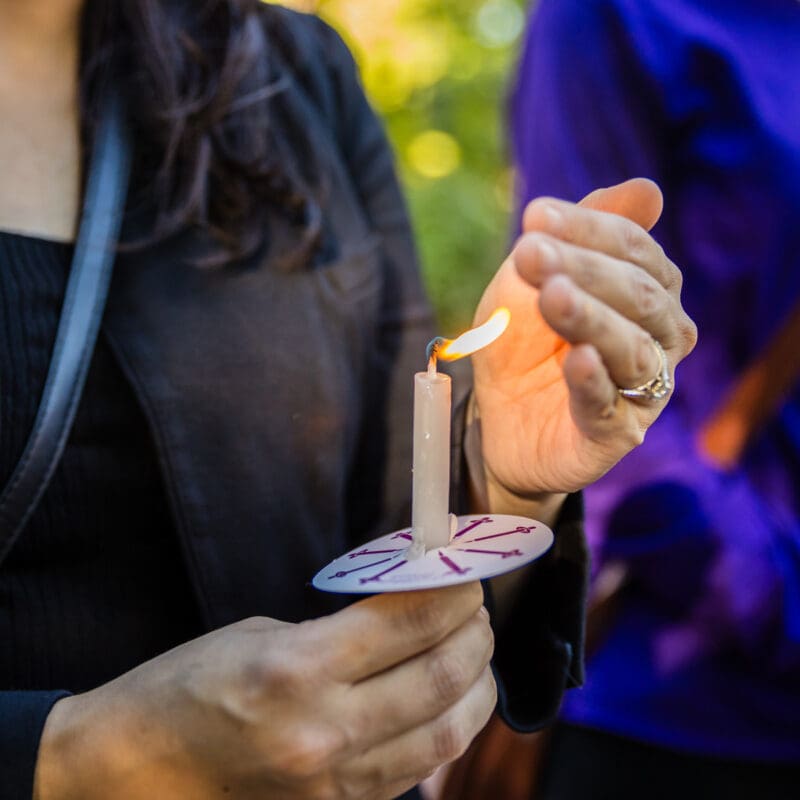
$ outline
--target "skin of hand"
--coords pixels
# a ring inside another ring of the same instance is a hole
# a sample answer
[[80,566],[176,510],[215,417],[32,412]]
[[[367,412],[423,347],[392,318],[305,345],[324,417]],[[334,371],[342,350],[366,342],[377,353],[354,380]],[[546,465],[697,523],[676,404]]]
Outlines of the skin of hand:
[[338,613],[297,625],[264,618],[250,618],[189,642],[88,693],[59,700],[47,721],[40,749],[34,800],[90,800],[113,797],[117,800],[206,800],[229,797],[239,800],[377,800],[396,797],[428,776],[436,767],[459,756],[488,719],[496,703],[496,687],[488,664],[493,651],[493,638],[479,582],[445,589],[380,595],[363,600]]
[[535,199],[524,212],[522,237],[485,292],[476,311],[475,324],[480,324],[499,306],[508,306],[512,316],[507,332],[494,343],[473,356],[475,397],[481,420],[483,456],[491,508],[514,506],[515,499],[547,504],[598,479],[639,443],[668,401],[627,400],[618,394],[617,387],[633,388],[647,382],[658,373],[660,362],[650,336],[661,342],[671,373],[696,344],[696,327],[680,305],[681,274],[648,232],[660,217],[663,202],[659,188],[647,179],[634,179],[607,189],[597,190],[577,204],[549,198]]

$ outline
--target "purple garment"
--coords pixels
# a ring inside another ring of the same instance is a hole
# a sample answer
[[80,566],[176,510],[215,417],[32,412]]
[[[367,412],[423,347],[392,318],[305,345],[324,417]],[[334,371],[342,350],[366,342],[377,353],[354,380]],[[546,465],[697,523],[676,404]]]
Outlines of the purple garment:
[[675,397],[641,446],[586,493],[587,530],[596,564],[621,559],[628,562],[633,580],[611,634],[589,665],[586,685],[566,698],[563,714],[568,721],[686,751],[744,759],[800,761],[800,392],[797,388],[745,454],[739,469],[725,475],[702,462],[695,447],[696,432],[747,363],[771,337],[800,297],[800,4],[794,0],[706,0],[541,0],[531,23],[512,102],[514,152],[519,170],[520,204],[545,194],[576,200],[594,188],[639,175],[655,178],[665,191],[665,213],[654,234],[685,274],[683,302],[701,332],[697,349],[678,369]]

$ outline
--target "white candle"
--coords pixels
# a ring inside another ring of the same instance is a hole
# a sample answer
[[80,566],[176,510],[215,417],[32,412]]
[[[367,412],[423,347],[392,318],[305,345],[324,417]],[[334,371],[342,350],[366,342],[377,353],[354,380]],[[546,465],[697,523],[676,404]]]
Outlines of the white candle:
[[412,544],[408,551],[408,557],[415,558],[430,550],[447,546],[456,528],[451,528],[451,516],[449,512],[450,463],[451,378],[436,371],[437,359],[454,360],[464,357],[489,344],[504,332],[510,321],[510,312],[505,308],[498,308],[486,322],[451,341],[438,337],[428,344],[428,371],[415,374],[414,395]]
[[450,471],[451,378],[436,371],[434,361],[428,371],[415,374],[414,387],[413,478],[412,534],[413,538],[412,550],[420,555],[431,549],[446,546],[450,539],[449,501]]

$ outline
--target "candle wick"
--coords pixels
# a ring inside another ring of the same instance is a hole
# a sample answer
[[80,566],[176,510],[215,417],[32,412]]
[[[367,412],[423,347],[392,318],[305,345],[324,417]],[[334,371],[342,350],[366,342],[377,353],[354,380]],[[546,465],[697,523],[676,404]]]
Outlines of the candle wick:
[[426,355],[428,359],[428,367],[427,372],[429,378],[435,378],[437,374],[437,362],[439,349],[446,341],[441,337],[435,337],[427,346],[426,351]]

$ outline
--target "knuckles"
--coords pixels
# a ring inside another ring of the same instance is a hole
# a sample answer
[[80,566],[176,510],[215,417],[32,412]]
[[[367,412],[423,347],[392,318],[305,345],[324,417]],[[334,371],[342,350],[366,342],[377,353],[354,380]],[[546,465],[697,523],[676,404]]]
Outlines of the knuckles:
[[646,433],[646,428],[641,426],[634,426],[627,430],[623,437],[626,450],[630,451],[643,444]]
[[665,287],[670,291],[679,296],[683,286],[684,279],[682,271],[668,258],[659,244],[662,256],[662,261],[667,264],[666,269]]
[[391,770],[385,764],[373,761],[369,768],[363,765],[359,768],[357,779],[344,780],[339,783],[339,800],[343,798],[358,798],[371,799],[381,792],[385,791],[385,787],[393,783],[396,777],[391,774]]
[[641,271],[635,276],[633,290],[635,303],[643,319],[651,320],[662,314],[665,308],[665,298],[662,287],[645,272]]
[[479,723],[474,735],[485,726],[496,707],[498,698],[498,693],[497,684],[493,673],[490,667],[487,667],[484,673],[483,681],[486,693],[485,701],[483,706],[482,713],[479,717]]
[[484,638],[487,650],[486,651],[486,656],[487,664],[494,652],[495,646],[495,635],[488,613],[482,616],[481,623],[483,627]]
[[434,723],[431,732],[431,753],[439,764],[452,761],[460,757],[464,753],[475,736],[486,723],[496,705],[497,699],[497,686],[491,670],[487,665],[479,679],[479,690],[467,706],[462,704],[458,709],[454,709],[442,716]]
[[269,755],[270,770],[282,776],[284,781],[291,785],[312,787],[316,790],[323,790],[329,785],[335,783],[334,777],[337,758],[342,751],[343,735],[336,727],[318,724],[306,723],[296,725],[287,730],[273,746]]
[[655,350],[651,337],[648,333],[642,331],[641,333],[637,333],[635,345],[633,351],[632,376],[641,383],[648,379],[655,373],[655,369],[651,366]]
[[547,227],[547,223],[545,210],[553,205],[554,198],[544,196],[536,198],[528,203],[523,213],[522,226],[523,232],[528,232],[534,230],[539,230]]
[[442,604],[435,602],[412,602],[404,609],[404,619],[414,636],[425,644],[433,644],[439,641],[449,629],[449,615],[446,608]]
[[432,646],[442,639],[458,625],[459,621],[467,618],[469,613],[478,611],[483,601],[483,591],[478,581],[438,592],[409,593],[401,612],[401,622],[422,645]]
[[663,249],[647,230],[637,223],[623,216],[618,216],[612,213],[607,223],[614,226],[615,248],[619,257],[629,262],[644,268],[656,278],[663,285],[666,278],[664,267],[668,262]]
[[620,252],[625,254],[626,259],[636,264],[643,264],[652,259],[654,243],[650,236],[639,226],[629,220],[620,217],[617,221],[619,226]]
[[557,270],[557,263],[560,259],[559,240],[543,232],[535,231],[523,234],[515,246],[513,253],[514,262],[517,269],[527,280],[537,284]]
[[698,329],[696,324],[685,312],[682,316],[678,326],[680,336],[684,345],[684,356],[692,352],[698,340]]
[[465,692],[469,687],[468,676],[462,661],[453,654],[441,654],[431,657],[429,668],[430,681],[436,701],[443,707],[449,706],[456,702]]
[[279,697],[293,697],[304,693],[307,688],[307,684],[303,677],[303,670],[298,668],[297,664],[272,653],[252,657],[244,666],[244,675],[247,687],[252,692],[258,692],[265,695],[273,695]]
[[432,754],[439,764],[450,762],[460,757],[466,750],[473,736],[466,733],[463,726],[459,724],[449,715],[434,724],[432,735]]
[[498,689],[496,680],[493,672],[489,668],[489,673],[488,677],[489,683],[489,712],[486,716],[487,720],[497,704],[498,698]]

